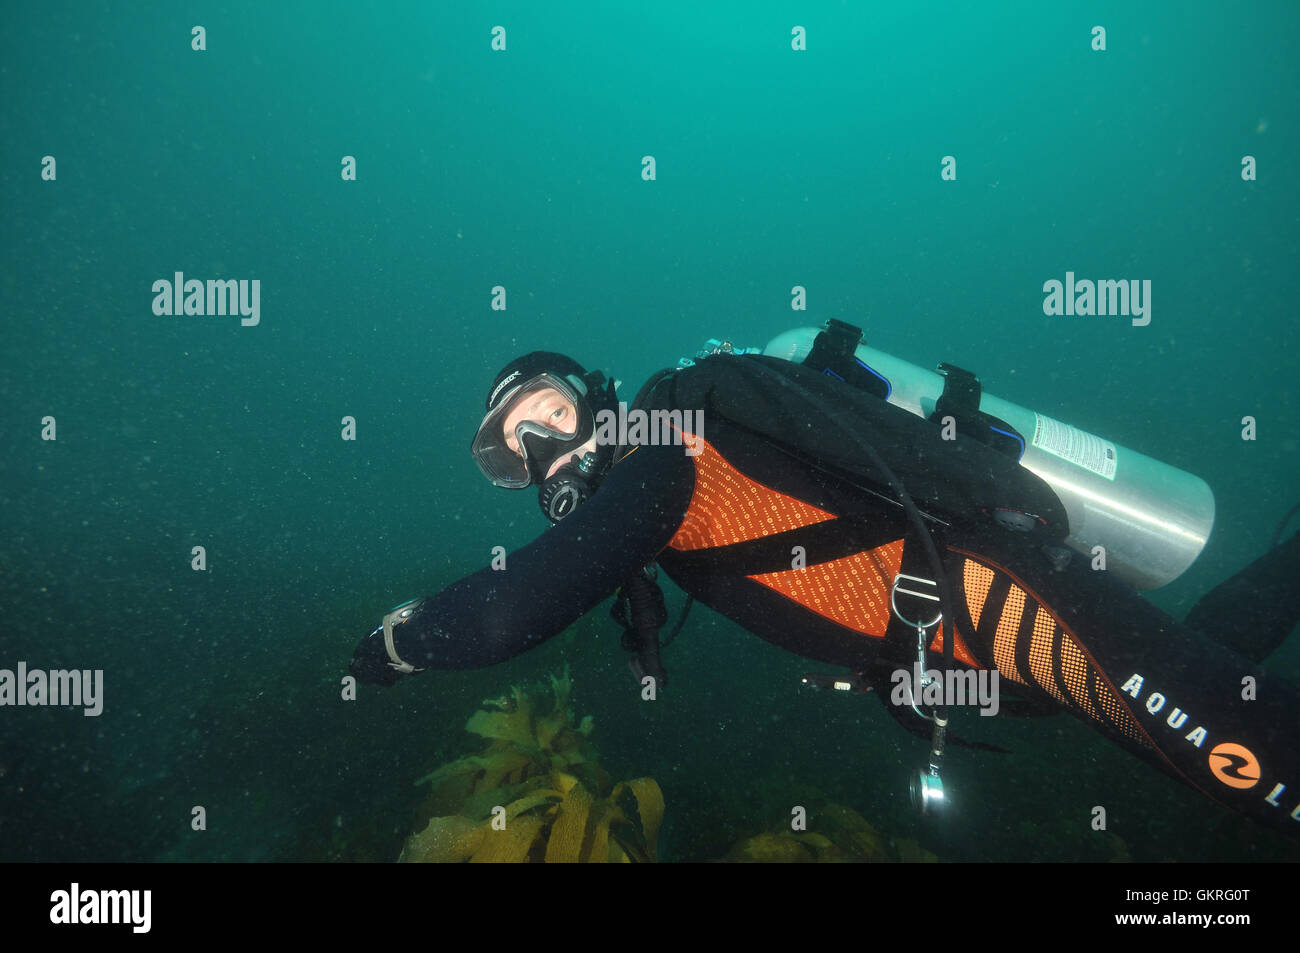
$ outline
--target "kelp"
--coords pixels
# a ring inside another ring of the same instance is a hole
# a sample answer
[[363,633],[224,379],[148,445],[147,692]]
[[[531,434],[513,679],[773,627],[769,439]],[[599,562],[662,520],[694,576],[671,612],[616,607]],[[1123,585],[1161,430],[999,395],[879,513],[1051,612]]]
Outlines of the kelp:
[[568,703],[572,685],[568,671],[549,677],[549,685],[530,688],[513,686],[508,695],[486,701],[467,723],[466,730],[489,741],[486,751],[445,764],[416,782],[432,786],[424,809],[429,823],[407,840],[399,860],[413,862],[641,862],[656,860],[657,838],[664,812],[664,799],[659,784],[649,777],[614,783],[599,764],[590,738],[595,725],[590,715],[576,725]]
[[859,814],[850,808],[834,803],[828,803],[808,812],[808,831],[791,830],[787,822],[781,827],[741,840],[728,853],[724,860],[736,862],[934,862],[938,858],[911,839],[888,840]]

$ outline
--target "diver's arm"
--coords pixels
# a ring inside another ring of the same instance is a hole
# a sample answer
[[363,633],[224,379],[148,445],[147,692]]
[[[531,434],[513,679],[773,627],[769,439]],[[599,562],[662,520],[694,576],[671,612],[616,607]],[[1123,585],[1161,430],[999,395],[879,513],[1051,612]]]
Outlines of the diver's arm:
[[[694,488],[694,467],[680,446],[642,446],[614,466],[592,498],[525,547],[507,556],[505,570],[484,568],[417,604],[409,617],[392,627],[392,643],[397,657],[415,669],[474,669],[507,660],[559,633],[613,592],[629,575],[653,561],[681,525]],[[361,680],[391,684],[397,676],[383,677],[389,658],[382,626],[358,646],[352,670]]]

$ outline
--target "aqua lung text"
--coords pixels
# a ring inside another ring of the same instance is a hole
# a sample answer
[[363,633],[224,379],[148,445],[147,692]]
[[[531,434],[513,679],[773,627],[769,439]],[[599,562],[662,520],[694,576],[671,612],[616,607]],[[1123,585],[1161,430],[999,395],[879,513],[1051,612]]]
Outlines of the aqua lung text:
[[[1195,725],[1183,735],[1184,740],[1203,751],[1210,740],[1215,742],[1206,754],[1214,777],[1229,788],[1244,790],[1254,787],[1260,781],[1261,771],[1257,756],[1246,746],[1231,740],[1215,740],[1206,727],[1190,720],[1188,714],[1178,707],[1170,704],[1165,695],[1156,691],[1144,692],[1145,677],[1135,672],[1120,686],[1122,691],[1141,703],[1141,709],[1158,721],[1162,714],[1165,726],[1181,733],[1190,725]],[[1288,788],[1285,783],[1275,782],[1264,797],[1265,802],[1274,807],[1285,809],[1294,798],[1282,799]],[[1300,803],[1296,803],[1289,813],[1291,819],[1300,822]]]

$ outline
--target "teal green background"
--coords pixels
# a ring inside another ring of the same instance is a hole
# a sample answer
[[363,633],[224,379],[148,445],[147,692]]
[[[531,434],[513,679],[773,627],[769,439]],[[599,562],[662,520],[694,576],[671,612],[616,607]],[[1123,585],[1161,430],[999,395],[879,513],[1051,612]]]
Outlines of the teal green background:
[[[532,495],[509,496],[483,481],[467,451],[495,370],[527,349],[557,349],[618,376],[628,392],[714,335],[756,347],[787,328],[840,318],[863,325],[873,346],[928,367],[946,360],[977,371],[987,390],[1200,475],[1218,500],[1216,533],[1197,565],[1151,599],[1174,614],[1262,551],[1296,493],[1298,187],[1296,181],[1299,17],[1293,3],[1212,3],[780,4],[312,4],[43,5],[9,11],[0,45],[0,190],[4,209],[0,339],[0,666],[104,668],[107,710],[97,720],[69,710],[0,710],[0,860],[393,858],[409,828],[419,775],[474,746],[460,728],[482,698],[568,663],[580,715],[594,712],[601,755],[615,777],[657,776],[668,798],[662,856],[679,861],[715,858],[814,790],[854,807],[890,836],[916,838],[946,860],[1106,860],[1115,847],[1086,826],[1091,805],[1102,804],[1134,860],[1297,860],[1300,850],[1141,765],[1068,716],[967,727],[1012,755],[953,751],[947,773],[960,809],[949,827],[925,827],[907,810],[905,780],[925,752],[873,703],[800,692],[801,663],[700,609],[672,651],[673,695],[651,710],[638,701],[603,609],[540,649],[491,671],[427,674],[344,705],[338,684],[356,642],[391,604],[433,592],[543,529]],[[1043,283],[1070,270],[1080,277],[1151,279],[1152,322],[1042,315]],[[261,326],[230,318],[153,316],[151,284],[173,275],[262,280]],[[1294,638],[1271,662],[1294,679],[1300,664]],[[188,829],[194,804],[208,808],[208,832]],[[808,312],[790,311],[792,286],[808,288]],[[208,572],[189,570],[192,546],[207,547]],[[1257,157],[1259,181],[1241,181],[1241,156]],[[340,180],[341,156],[357,157],[358,181]],[[1093,24],[1107,27],[1108,50],[1089,49]],[[44,415],[58,419],[58,441],[39,440]],[[492,286],[508,289],[508,311],[490,310]],[[342,416],[357,418],[358,440],[339,440]],[[495,24],[507,27],[508,51],[488,47]],[[207,28],[207,51],[190,50],[192,25]],[[793,25],[807,28],[808,51],[790,50]],[[956,157],[958,180],[940,181],[942,156]],[[57,158],[57,182],[41,181],[43,155]],[[657,181],[641,180],[643,155],[656,157]],[[1258,419],[1258,440],[1240,439],[1245,415]]]

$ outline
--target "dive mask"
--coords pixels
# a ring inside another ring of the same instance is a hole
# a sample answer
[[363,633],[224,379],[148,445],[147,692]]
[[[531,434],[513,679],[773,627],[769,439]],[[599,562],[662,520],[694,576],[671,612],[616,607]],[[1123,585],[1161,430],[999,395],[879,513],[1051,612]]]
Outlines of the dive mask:
[[[507,380],[502,385],[512,388],[486,414],[472,443],[471,451],[479,467],[492,483],[503,488],[520,489],[545,481],[547,472],[557,459],[575,454],[595,433],[595,420],[586,398],[587,385],[579,378],[542,373],[517,383]],[[505,430],[506,423],[517,410],[523,415],[508,435]]]

